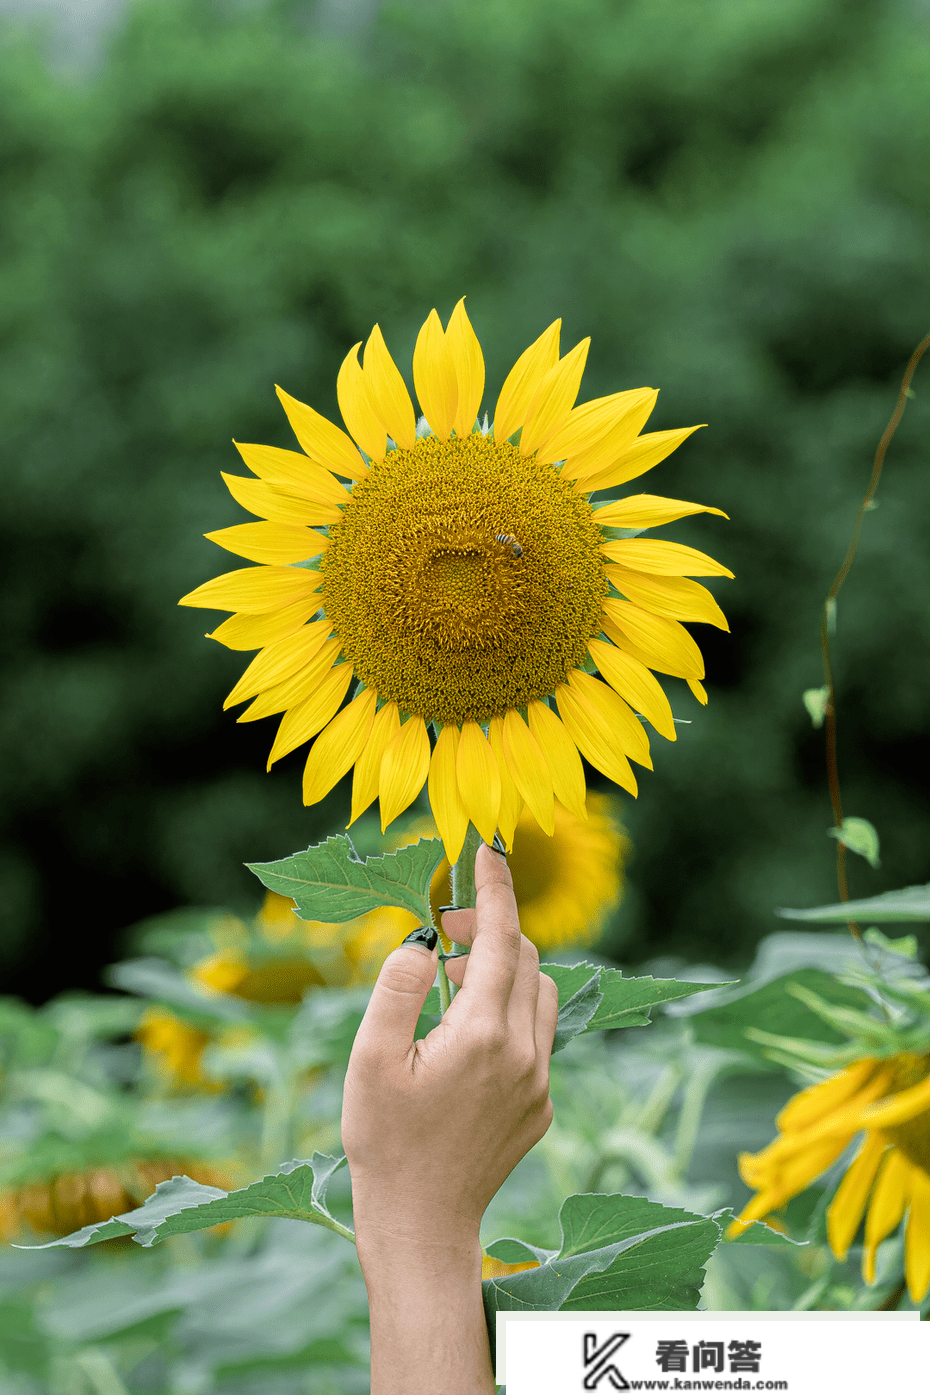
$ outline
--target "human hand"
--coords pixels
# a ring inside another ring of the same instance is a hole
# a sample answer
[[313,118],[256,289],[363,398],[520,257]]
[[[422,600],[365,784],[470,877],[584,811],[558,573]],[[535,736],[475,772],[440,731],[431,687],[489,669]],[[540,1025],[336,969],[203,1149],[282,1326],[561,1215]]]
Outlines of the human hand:
[[424,1039],[414,1042],[413,1031],[437,969],[437,953],[415,945],[401,946],[386,959],[355,1042],[345,1083],[342,1134],[352,1179],[356,1223],[360,1241],[376,1231],[392,1237],[441,1241],[477,1234],[484,1209],[515,1165],[546,1132],[553,1113],[548,1096],[549,1064],[559,1005],[555,983],[539,971],[537,950],[520,932],[510,873],[503,858],[482,844],[475,859],[476,909],[446,912],[442,927],[456,942],[473,945],[469,957],[447,962],[448,977],[461,986],[440,1024]]

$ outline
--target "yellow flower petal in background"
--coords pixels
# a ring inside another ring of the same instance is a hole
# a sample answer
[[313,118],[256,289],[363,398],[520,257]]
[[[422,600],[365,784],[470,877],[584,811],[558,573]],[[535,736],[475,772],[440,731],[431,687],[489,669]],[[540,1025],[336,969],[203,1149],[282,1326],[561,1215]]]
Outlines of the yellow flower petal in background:
[[260,614],[278,609],[304,599],[319,589],[323,579],[319,572],[299,568],[275,566],[258,566],[230,572],[207,581],[179,600],[178,605]]
[[385,751],[382,759],[379,777],[379,788],[382,832],[417,797],[428,777],[430,758],[430,743],[422,717],[410,716]]
[[683,577],[650,576],[630,571],[616,565],[609,565],[605,569],[609,582],[629,600],[644,609],[672,620],[702,621],[728,632],[729,626],[723,613],[711,593],[698,583]]
[[847,1170],[827,1211],[827,1237],[834,1255],[841,1260],[845,1259],[850,1245],[854,1239],[865,1211],[870,1192],[885,1154],[887,1142],[881,1133],[869,1133],[858,1154]]
[[644,655],[649,667],[688,678],[701,680],[704,676],[704,666],[698,645],[680,623],[650,613],[631,603],[607,597],[604,602],[604,615],[621,633],[620,644],[629,639],[637,657]]
[[346,694],[353,675],[353,666],[347,662],[334,666],[311,694],[286,712],[279,726],[267,763],[268,770],[273,763],[316,735],[338,711]]
[[453,428],[458,402],[458,388],[452,351],[437,314],[434,308],[419,332],[413,356],[413,375],[418,402],[434,436],[441,440],[447,440]]
[[568,811],[581,821],[587,820],[585,780],[583,767],[577,748],[559,718],[545,702],[535,701],[528,706],[529,727],[545,757],[552,777],[555,796]]
[[521,454],[527,455],[544,446],[550,438],[564,426],[577,397],[591,339],[584,339],[544,376],[530,407],[529,414],[521,435],[520,446]]
[[300,445],[310,458],[337,474],[358,481],[366,477],[368,469],[350,438],[332,423],[309,406],[292,397],[277,385],[276,392]]
[[303,776],[303,804],[309,806],[324,798],[361,755],[370,734],[375,714],[376,696],[372,689],[363,689],[350,704],[337,713],[316,738],[308,756]]
[[567,685],[562,685],[556,695],[560,717],[569,734],[583,755],[609,778],[635,796],[637,792],[637,783],[615,732],[597,707],[585,701]]
[[613,501],[594,510],[595,519],[602,527],[635,528],[652,528],[688,516],[702,512],[728,518],[722,510],[710,507],[649,494],[640,494]]
[[323,643],[302,668],[285,680],[263,691],[239,717],[238,722],[250,722],[292,708],[301,703],[319,687],[335,663],[339,654],[340,646],[338,639],[328,639]]
[[658,394],[649,387],[621,392],[580,404],[572,409],[564,426],[548,439],[538,458],[544,461],[565,461],[564,476],[573,479],[603,468],[614,460],[621,446],[634,439],[651,412]]
[[587,647],[602,676],[636,712],[642,713],[660,734],[673,742],[677,739],[672,711],[663,689],[647,667],[616,646],[592,639]]
[[462,726],[456,765],[460,798],[472,822],[486,843],[492,843],[497,826],[501,799],[501,775],[497,760],[483,732],[475,721],[465,721]]
[[334,503],[310,500],[281,491],[259,479],[232,475],[221,471],[221,476],[234,499],[248,511],[271,522],[309,526],[324,525],[337,521],[341,516],[341,509]]
[[587,492],[612,488],[642,475],[666,458],[696,430],[701,429],[700,424],[693,427],[652,433],[640,437],[614,462],[601,471],[578,482],[578,487]]
[[428,788],[430,807],[449,862],[453,864],[460,855],[469,823],[468,816],[459,796],[456,771],[456,763],[459,738],[459,731],[453,724],[441,728],[431,758],[428,779]]
[[446,332],[446,338],[452,354],[457,383],[457,406],[453,425],[457,436],[462,437],[470,434],[474,428],[482,400],[485,380],[485,365],[480,345],[466,313],[463,297],[457,304],[451,315]]
[[862,1266],[863,1278],[870,1284],[875,1282],[875,1263],[878,1246],[900,1224],[906,1208],[909,1194],[912,1166],[897,1149],[891,1149],[885,1155],[884,1162],[875,1184],[866,1220]]
[[259,614],[245,614],[233,615],[207,636],[234,650],[246,651],[271,645],[300,629],[304,624],[319,609],[319,599],[314,595],[275,611]]
[[262,480],[289,493],[315,501],[340,505],[347,503],[350,496],[344,485],[329,471],[300,453],[263,445],[234,442],[245,464]]
[[507,770],[530,810],[545,833],[552,836],[554,829],[553,780],[547,761],[537,741],[519,713],[512,710],[507,712],[503,720],[502,740]]
[[416,442],[416,420],[411,400],[402,376],[388,350],[379,326],[375,325],[364,350],[363,370],[371,407],[391,438],[402,448],[412,449]]
[[868,1107],[862,1115],[863,1123],[870,1128],[886,1128],[906,1122],[930,1109],[930,1076],[916,1084],[901,1091],[888,1100],[882,1100]]
[[776,1117],[776,1125],[782,1133],[796,1132],[808,1128],[839,1107],[849,1104],[875,1073],[878,1062],[872,1058],[863,1058],[823,1081],[808,1087],[796,1094],[784,1107]]
[[551,324],[518,359],[505,380],[496,405],[494,420],[494,437],[499,442],[503,442],[524,425],[529,408],[545,375],[559,361],[559,340],[561,324],[560,318]]
[[331,633],[332,627],[329,621],[320,621],[303,627],[295,633],[265,647],[247,668],[224,702],[224,710],[284,681],[300,671],[321,648]]
[[519,1272],[539,1267],[539,1261],[534,1260],[520,1263],[509,1264],[495,1258],[483,1252],[482,1259],[481,1279],[484,1281],[489,1279],[506,1277]]
[[699,550],[663,540],[636,538],[610,541],[603,545],[603,552],[608,559],[629,570],[664,576],[720,575],[732,578],[734,573]]
[[387,702],[376,713],[368,741],[357,762],[353,779],[351,814],[349,826],[364,812],[378,795],[378,790],[382,758],[400,728],[400,720],[396,702]]
[[361,449],[374,463],[383,460],[386,450],[386,431],[372,405],[361,366],[358,362],[358,351],[362,344],[358,343],[350,350],[340,368],[337,379],[337,398],[341,414],[349,432]]
[[328,540],[320,533],[306,527],[267,521],[242,524],[205,534],[207,539],[236,554],[257,562],[285,565],[292,565],[319,556],[325,549]]
[[920,1167],[914,1167],[911,1172],[910,1187],[910,1204],[905,1236],[905,1269],[909,1294],[913,1304],[922,1303],[930,1287],[930,1175]]
[[510,774],[505,753],[503,737],[504,718],[495,715],[489,723],[488,740],[498,765],[501,788],[500,806],[497,823],[506,848],[509,854],[512,847],[516,826],[523,812],[525,802]]

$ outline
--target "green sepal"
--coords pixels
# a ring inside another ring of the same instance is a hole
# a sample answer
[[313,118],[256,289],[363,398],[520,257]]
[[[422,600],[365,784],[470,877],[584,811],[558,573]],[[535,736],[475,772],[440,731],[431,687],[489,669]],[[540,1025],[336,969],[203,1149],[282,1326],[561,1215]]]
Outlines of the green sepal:
[[387,904],[412,912],[423,924],[431,924],[429,893],[431,878],[445,855],[440,839],[422,839],[395,852],[363,859],[359,858],[349,836],[337,835],[281,861],[247,865],[267,888],[296,902],[298,914],[302,919],[341,924]]

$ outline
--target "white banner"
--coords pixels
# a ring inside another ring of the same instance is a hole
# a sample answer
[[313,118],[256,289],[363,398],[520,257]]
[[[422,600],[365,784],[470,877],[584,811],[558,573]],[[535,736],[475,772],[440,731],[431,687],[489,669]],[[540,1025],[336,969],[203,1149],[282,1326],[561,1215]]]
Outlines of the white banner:
[[706,1312],[574,1312],[566,1313],[497,1312],[497,1382],[506,1385],[506,1395],[583,1395],[587,1392],[640,1391],[779,1391],[800,1395],[930,1395],[930,1324],[921,1324],[918,1313],[818,1312],[814,1313]]

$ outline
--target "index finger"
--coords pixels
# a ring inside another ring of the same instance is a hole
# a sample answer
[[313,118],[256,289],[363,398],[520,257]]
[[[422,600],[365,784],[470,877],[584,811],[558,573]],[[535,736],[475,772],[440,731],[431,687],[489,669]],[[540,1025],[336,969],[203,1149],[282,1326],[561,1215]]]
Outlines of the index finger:
[[471,1010],[506,1018],[519,962],[521,939],[517,906],[514,898],[511,874],[503,857],[482,843],[478,850],[475,863],[476,905],[471,950],[466,962],[463,985],[453,1002],[451,1012],[460,1001]]

